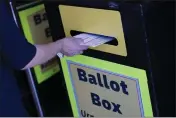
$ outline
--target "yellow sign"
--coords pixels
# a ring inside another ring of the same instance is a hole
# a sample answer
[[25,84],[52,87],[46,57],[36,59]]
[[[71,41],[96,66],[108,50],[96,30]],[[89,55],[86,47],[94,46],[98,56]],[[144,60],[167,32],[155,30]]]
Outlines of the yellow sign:
[[124,56],[127,56],[127,52],[124,35],[123,31],[123,27],[122,25],[120,12],[116,11],[100,9],[91,8],[79,7],[73,6],[59,5],[59,9],[61,17],[64,30],[66,36],[71,36],[71,30],[76,31],[89,33],[98,34],[106,36],[108,36],[116,38],[117,41],[118,39],[118,45],[114,45],[104,44],[97,47],[93,48],[92,49],[100,51],[105,52],[112,54]]
[[[31,8],[20,11],[19,10],[19,15],[21,23],[25,36],[30,43],[35,44],[44,44],[52,42],[51,32],[49,26],[48,19],[47,21],[47,17],[44,6],[43,4]],[[38,83],[40,83],[44,81],[52,76],[57,73],[60,69],[59,70],[59,65],[57,62],[56,58],[53,59],[49,61],[44,64],[34,67],[35,74],[37,79]]]
[[90,116],[99,117],[142,117],[153,116],[150,98],[147,82],[146,72],[143,70],[114,63],[93,58],[80,55],[73,57],[64,57],[61,61],[65,79],[72,107],[75,117],[92,117]]

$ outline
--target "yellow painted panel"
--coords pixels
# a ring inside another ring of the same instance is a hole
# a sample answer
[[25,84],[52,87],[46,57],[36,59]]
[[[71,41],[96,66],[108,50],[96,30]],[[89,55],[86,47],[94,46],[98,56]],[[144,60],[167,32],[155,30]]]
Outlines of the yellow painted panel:
[[70,31],[73,30],[79,31],[82,32],[86,32],[90,33],[97,34],[114,37],[115,38],[118,40],[118,44],[117,46],[106,44],[93,48],[92,49],[117,55],[126,56],[127,56],[127,52],[126,47],[123,30],[122,25],[120,12],[116,11],[99,9],[92,8],[88,8],[72,6],[59,5],[59,8],[63,25],[66,36],[71,36]]

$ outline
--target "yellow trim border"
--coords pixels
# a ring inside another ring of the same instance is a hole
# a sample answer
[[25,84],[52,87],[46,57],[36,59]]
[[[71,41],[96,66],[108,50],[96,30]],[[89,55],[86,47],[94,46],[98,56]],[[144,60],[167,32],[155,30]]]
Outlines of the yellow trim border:
[[70,61],[78,64],[87,66],[91,68],[94,68],[119,74],[133,78],[135,78],[138,80],[140,92],[141,97],[141,101],[143,108],[143,116],[146,117],[153,117],[153,113],[152,108],[149,91],[147,81],[146,71],[144,70],[118,64],[94,58],[81,55],[76,55],[78,56],[70,57],[65,57],[61,59],[61,62],[64,75],[68,92],[74,116],[75,117],[79,117],[79,112],[77,107],[76,98],[72,84],[71,77],[69,71],[69,64],[68,62]]

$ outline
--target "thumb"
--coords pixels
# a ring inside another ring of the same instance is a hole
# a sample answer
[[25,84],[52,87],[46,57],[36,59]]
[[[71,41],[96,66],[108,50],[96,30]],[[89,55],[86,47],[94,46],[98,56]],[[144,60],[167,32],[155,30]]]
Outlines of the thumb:
[[78,38],[76,38],[75,41],[80,45],[82,43],[84,43],[84,39]]
[[84,44],[84,39],[78,38],[75,39],[75,40],[77,44],[78,44],[80,49],[83,50],[89,49],[87,48],[90,47],[86,45],[82,45]]

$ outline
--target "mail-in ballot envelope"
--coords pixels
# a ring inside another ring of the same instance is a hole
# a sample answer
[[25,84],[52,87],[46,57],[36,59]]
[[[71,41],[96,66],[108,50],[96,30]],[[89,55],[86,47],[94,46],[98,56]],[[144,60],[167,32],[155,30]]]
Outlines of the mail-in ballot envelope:
[[103,44],[113,40],[115,38],[100,35],[85,33],[81,33],[83,34],[80,34],[73,37],[83,39],[83,42],[79,45],[86,45],[90,47],[96,47]]

